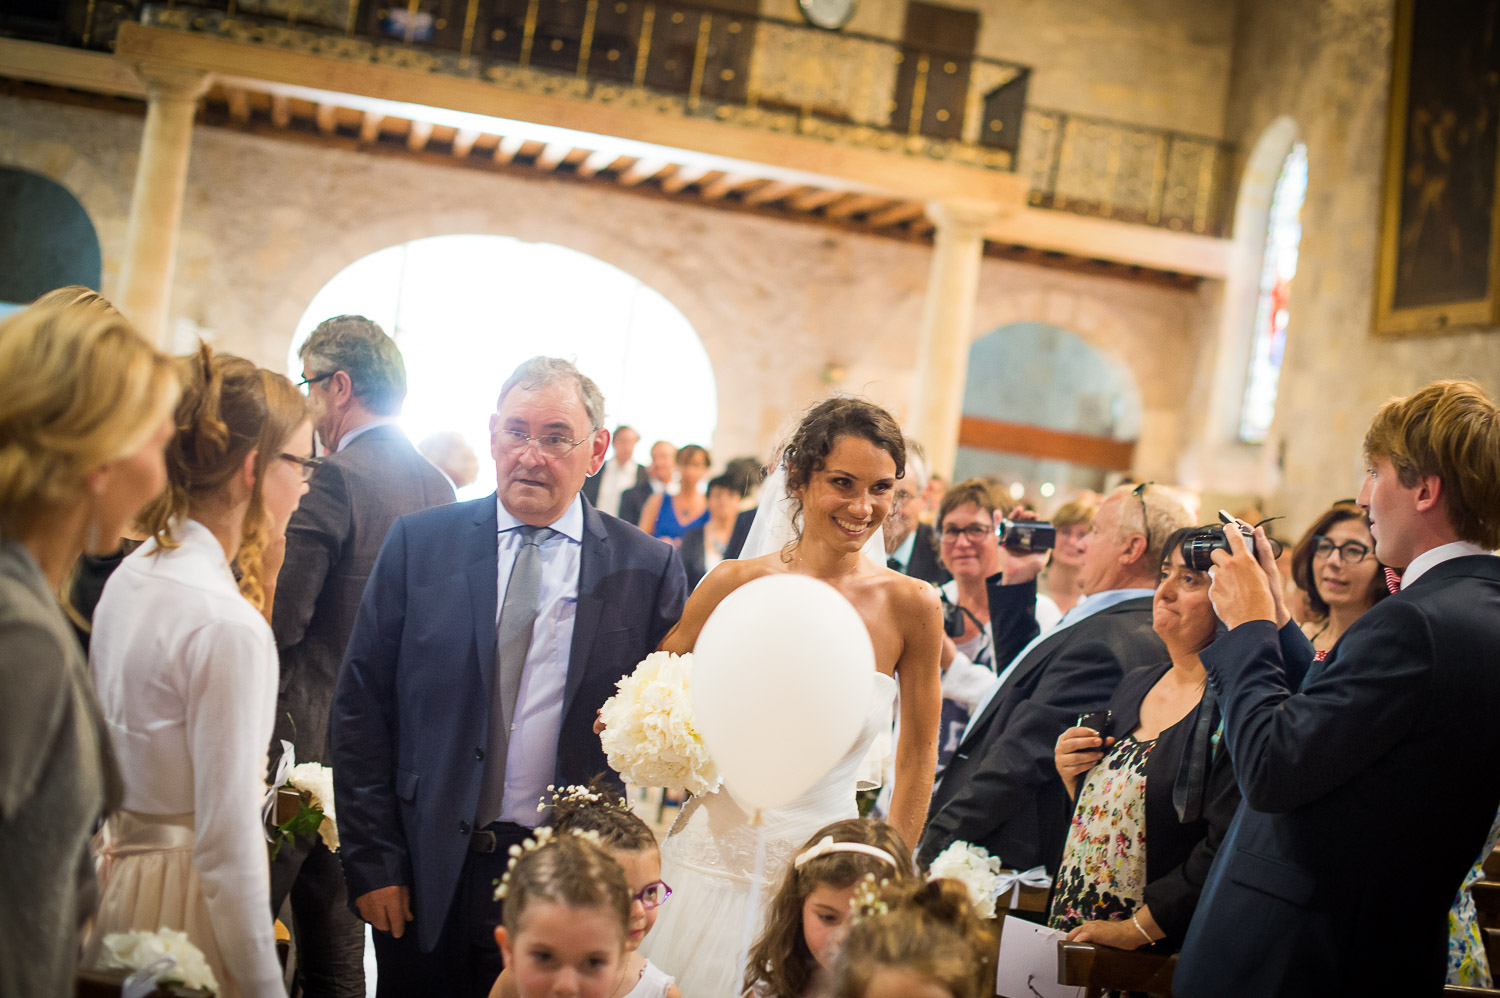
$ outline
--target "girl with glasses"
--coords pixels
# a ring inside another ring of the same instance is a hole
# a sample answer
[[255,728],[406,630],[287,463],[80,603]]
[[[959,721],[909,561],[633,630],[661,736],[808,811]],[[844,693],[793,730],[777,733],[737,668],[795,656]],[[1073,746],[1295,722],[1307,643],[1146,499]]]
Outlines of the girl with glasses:
[[1309,611],[1306,620],[1299,622],[1304,633],[1312,643],[1319,659],[1323,658],[1353,622],[1389,593],[1383,568],[1374,555],[1374,543],[1364,511],[1353,502],[1341,501],[1333,505],[1316,520],[1295,547],[1292,556],[1292,578],[1304,594]]
[[[616,789],[599,777],[587,786],[563,787],[541,806],[552,809],[554,833],[595,833],[599,846],[622,867],[630,897],[630,913],[623,960],[609,988],[601,993],[607,998],[682,998],[672,978],[639,953],[639,947],[655,923],[659,907],[669,899],[673,890],[661,880],[661,863],[657,841],[650,827],[634,813]],[[520,992],[509,964],[491,989],[491,998],[519,998]]]

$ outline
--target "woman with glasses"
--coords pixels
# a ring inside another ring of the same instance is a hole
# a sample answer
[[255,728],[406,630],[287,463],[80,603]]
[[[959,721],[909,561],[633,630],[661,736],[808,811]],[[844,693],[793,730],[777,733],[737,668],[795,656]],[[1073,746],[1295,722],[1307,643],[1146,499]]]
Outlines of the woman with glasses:
[[306,400],[286,378],[205,347],[181,361],[183,388],[167,453],[167,490],[141,513],[140,524],[151,539],[125,559],[107,583],[95,613],[91,660],[104,716],[114,739],[126,786],[123,809],[111,817],[97,845],[104,896],[88,948],[94,959],[108,933],[166,928],[183,931],[206,957],[224,997],[285,995],[274,941],[267,852],[261,810],[279,679],[278,655],[269,622],[288,520],[307,490],[312,434]]
[[1302,630],[1312,643],[1318,659],[1323,658],[1353,622],[1389,593],[1383,567],[1374,556],[1374,543],[1364,511],[1350,500],[1336,503],[1318,517],[1293,550],[1291,562],[1292,578],[1304,594],[1310,611],[1308,619],[1300,622]]

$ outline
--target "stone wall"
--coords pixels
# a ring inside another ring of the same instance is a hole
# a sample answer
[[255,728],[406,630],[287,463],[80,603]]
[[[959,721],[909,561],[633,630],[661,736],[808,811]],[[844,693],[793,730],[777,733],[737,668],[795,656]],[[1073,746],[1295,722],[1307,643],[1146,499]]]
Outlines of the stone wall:
[[[789,417],[828,389],[821,377],[830,364],[846,371],[841,387],[866,393],[903,414],[914,390],[916,340],[932,251],[926,246],[681,204],[568,181],[458,168],[202,127],[195,132],[169,325],[185,338],[201,330],[221,347],[282,369],[295,325],[315,293],[342,268],[366,254],[410,239],[449,233],[490,233],[564,245],[612,263],[659,291],[683,312],[701,335],[715,371],[720,402],[714,451],[725,456],[763,451]],[[1138,470],[1164,481],[1185,436],[1181,400],[1192,379],[1198,346],[1210,319],[1198,294],[985,259],[974,336],[1013,322],[1040,321],[1058,326],[1121,358],[1138,381],[1144,412]],[[0,163],[33,169],[64,184],[82,201],[98,230],[105,257],[104,293],[115,291],[142,124],[136,116],[0,97]],[[521,330],[532,336],[545,348],[545,330]]]
[[1291,323],[1275,424],[1260,460],[1272,510],[1286,513],[1299,530],[1331,500],[1356,494],[1362,468],[1360,444],[1371,414],[1388,397],[1409,393],[1432,379],[1472,376],[1500,398],[1500,330],[1472,331],[1436,337],[1389,339],[1372,335],[1393,19],[1393,0],[1270,0],[1241,6],[1235,28],[1237,39],[1227,115],[1227,137],[1246,151],[1279,116],[1290,116],[1309,155],[1309,188],[1302,214],[1303,233],[1297,274],[1291,288]]

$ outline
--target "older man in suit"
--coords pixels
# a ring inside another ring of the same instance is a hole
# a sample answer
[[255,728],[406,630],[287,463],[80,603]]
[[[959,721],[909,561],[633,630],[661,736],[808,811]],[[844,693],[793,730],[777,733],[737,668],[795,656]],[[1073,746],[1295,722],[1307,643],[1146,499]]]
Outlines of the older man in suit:
[[1500,643],[1500,561],[1489,552],[1500,544],[1500,409],[1472,382],[1436,382],[1379,410],[1364,440],[1368,473],[1360,493],[1380,562],[1402,571],[1401,590],[1364,613],[1320,663],[1288,615],[1263,530],[1254,533],[1260,563],[1235,530],[1228,533],[1232,554],[1216,553],[1211,599],[1229,631],[1201,655],[1225,716],[1225,738],[1244,799],[1205,882],[1172,985],[1180,996],[1427,995],[1442,991],[1448,951],[1449,909],[1468,869],[1481,851],[1500,802],[1500,673],[1493,660]]
[[363,598],[334,699],[331,736],[343,863],[351,898],[375,931],[380,995],[484,996],[501,968],[492,932],[501,915],[492,890],[505,869],[508,850],[540,823],[538,802],[550,784],[581,784],[608,768],[592,722],[618,680],[651,652],[680,615],[685,599],[685,582],[677,550],[590,506],[579,491],[585,477],[601,465],[610,444],[599,389],[566,361],[540,357],[524,362],[504,384],[490,427],[498,481],[497,495],[402,517],[391,528]]
[[997,662],[1010,661],[993,682],[988,699],[980,701],[934,794],[928,825],[919,846],[919,859],[926,863],[956,839],[978,845],[1020,870],[1044,864],[1055,871],[1066,828],[1068,808],[1064,789],[1054,770],[1053,750],[1058,737],[1082,712],[1105,709],[1124,672],[1164,661],[1167,652],[1152,628],[1151,605],[1166,537],[1190,522],[1188,512],[1173,491],[1159,485],[1119,488],[1106,499],[1093,520],[1080,575],[1085,596],[1051,631],[1040,633],[1035,621],[1036,577],[1044,556],[1012,556],[999,583],[989,590]]
[[619,518],[633,524],[638,524],[647,503],[653,495],[665,495],[671,487],[675,470],[676,447],[669,442],[659,440],[653,444],[650,450],[650,462],[646,469],[647,474],[634,485],[621,493],[619,504]]
[[615,429],[612,438],[614,451],[599,472],[587,478],[582,488],[583,495],[599,511],[615,516],[620,516],[621,500],[626,491],[647,483],[648,475],[646,468],[634,460],[634,450],[639,440],[639,433],[630,426],[622,424]]
[[[405,364],[394,341],[374,321],[346,314],[322,322],[299,350],[316,430],[326,455],[288,526],[286,555],[279,576],[272,618],[281,664],[280,691],[271,759],[279,758],[282,739],[294,744],[297,761],[327,762],[327,726],[336,678],[364,587],[388,528],[397,516],[454,501],[453,489],[442,473],[420,455],[395,423],[406,394]],[[306,996],[363,996],[363,927],[348,908],[338,859],[316,837],[282,848],[272,866],[272,911],[290,894],[301,984]]]

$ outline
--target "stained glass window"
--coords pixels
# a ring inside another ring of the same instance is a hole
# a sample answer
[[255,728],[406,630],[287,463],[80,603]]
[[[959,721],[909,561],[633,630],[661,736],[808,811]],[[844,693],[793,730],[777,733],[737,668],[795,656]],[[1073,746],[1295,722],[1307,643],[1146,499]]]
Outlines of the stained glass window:
[[1248,443],[1259,443],[1265,440],[1274,416],[1278,385],[1289,325],[1289,286],[1296,272],[1302,230],[1300,216],[1307,189],[1307,156],[1305,144],[1297,143],[1287,155],[1276,183],[1272,199],[1259,290],[1239,433],[1241,440]]

